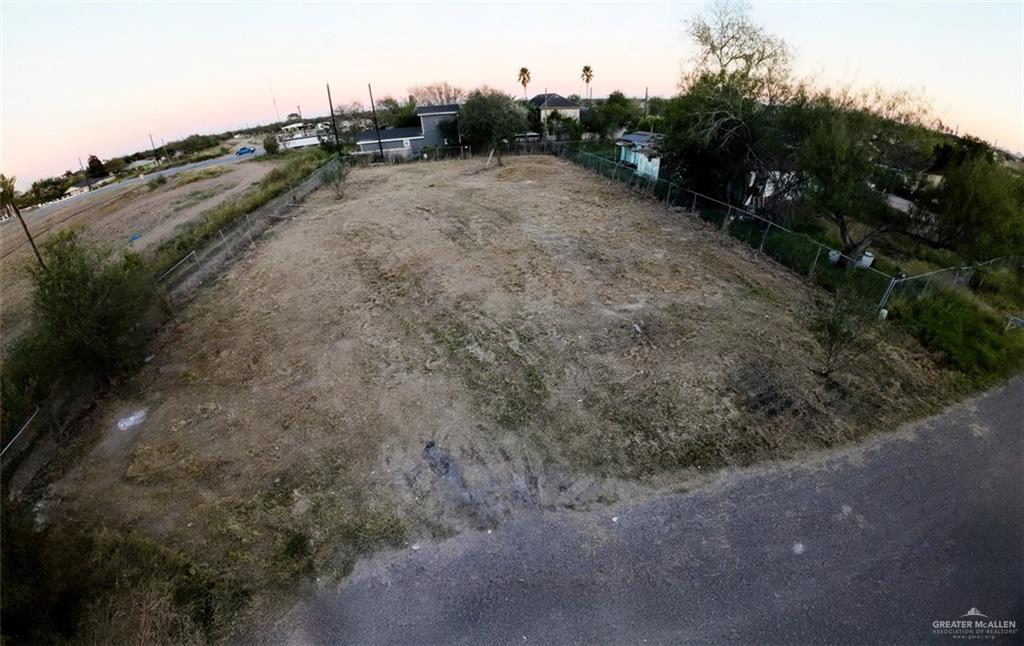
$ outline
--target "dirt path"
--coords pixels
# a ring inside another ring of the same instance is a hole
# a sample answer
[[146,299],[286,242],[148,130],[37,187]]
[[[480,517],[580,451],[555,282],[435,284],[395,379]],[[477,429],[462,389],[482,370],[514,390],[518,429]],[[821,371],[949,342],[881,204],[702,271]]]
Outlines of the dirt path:
[[[224,174],[185,184],[180,176],[153,190],[144,185],[125,189],[113,189],[94,195],[87,195],[47,212],[44,217],[35,218],[31,211],[24,215],[37,244],[41,244],[54,232],[70,227],[81,228],[89,238],[108,244],[114,248],[129,248],[139,251],[148,250],[174,233],[175,229],[207,210],[244,192],[275,166],[269,162],[247,162],[225,167]],[[16,221],[9,221],[0,226],[0,327],[4,346],[23,332],[27,321],[30,284],[25,269],[26,264],[35,261],[23,231]]]
[[342,201],[322,190],[207,291],[162,333],[151,362],[121,397],[102,404],[90,421],[97,441],[85,459],[52,489],[54,514],[128,527],[175,545],[200,561],[266,589],[294,576],[343,577],[357,554],[378,546],[473,528],[490,528],[521,511],[579,508],[682,487],[706,471],[846,441],[934,404],[930,360],[893,345],[859,363],[839,393],[822,390],[810,371],[818,350],[804,323],[816,293],[797,277],[685,214],[673,214],[559,159],[512,158],[503,169],[482,171],[478,160],[354,170]]

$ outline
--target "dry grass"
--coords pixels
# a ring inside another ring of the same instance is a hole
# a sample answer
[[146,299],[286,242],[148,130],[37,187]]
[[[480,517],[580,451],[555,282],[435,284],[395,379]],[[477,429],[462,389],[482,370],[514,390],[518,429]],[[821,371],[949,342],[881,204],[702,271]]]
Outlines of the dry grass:
[[[821,352],[806,324],[808,310],[818,306],[818,292],[788,271],[692,219],[675,214],[554,158],[520,158],[481,173],[479,160],[358,169],[348,178],[343,201],[322,190],[197,300],[161,337],[151,362],[120,398],[103,403],[89,420],[98,440],[87,456],[52,489],[67,517],[131,526],[268,595],[307,575],[343,577],[358,553],[469,527],[489,526],[523,509],[582,506],[674,487],[705,469],[744,464],[855,439],[937,405],[944,375],[918,347],[897,338],[860,360],[837,385],[826,388],[811,372]],[[118,431],[117,419],[145,409],[146,421],[129,431]]]

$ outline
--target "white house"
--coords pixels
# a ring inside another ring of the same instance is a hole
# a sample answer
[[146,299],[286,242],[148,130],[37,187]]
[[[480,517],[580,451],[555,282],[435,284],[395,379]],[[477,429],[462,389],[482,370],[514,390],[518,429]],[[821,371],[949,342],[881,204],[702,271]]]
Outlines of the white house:
[[529,101],[539,111],[541,123],[545,122],[552,113],[556,112],[564,119],[571,119],[578,122],[580,118],[581,106],[560,95],[553,93],[538,94]]

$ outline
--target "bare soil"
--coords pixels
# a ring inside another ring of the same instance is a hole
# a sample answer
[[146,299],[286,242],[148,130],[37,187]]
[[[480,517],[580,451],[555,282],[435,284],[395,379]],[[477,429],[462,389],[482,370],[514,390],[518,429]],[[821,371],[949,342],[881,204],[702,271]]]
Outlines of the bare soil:
[[94,438],[84,458],[52,487],[50,509],[75,521],[127,528],[174,546],[193,559],[264,591],[308,575],[344,577],[357,554],[384,545],[402,545],[468,528],[492,527],[508,516],[540,509],[580,507],[689,486],[706,471],[829,446],[856,438],[936,405],[933,384],[940,376],[929,358],[899,338],[860,360],[838,384],[826,388],[811,371],[821,359],[805,321],[821,294],[800,278],[685,213],[675,213],[556,158],[524,157],[485,170],[480,159],[353,170],[341,201],[324,189],[313,194],[292,221],[279,226],[163,330],[146,369],[94,412],[83,437]]
[[[89,238],[111,245],[114,249],[127,248],[145,252],[172,235],[176,229],[212,207],[241,194],[273,168],[275,163],[253,161],[222,167],[212,167],[203,170],[224,169],[222,174],[186,183],[188,172],[172,177],[166,184],[151,190],[148,186],[116,187],[50,207],[43,212],[27,211],[23,215],[38,245],[53,233],[68,227],[81,228]],[[13,218],[0,226],[0,334],[3,348],[23,332],[27,323],[30,293],[30,281],[25,269],[27,264],[34,261],[31,249],[19,224]]]

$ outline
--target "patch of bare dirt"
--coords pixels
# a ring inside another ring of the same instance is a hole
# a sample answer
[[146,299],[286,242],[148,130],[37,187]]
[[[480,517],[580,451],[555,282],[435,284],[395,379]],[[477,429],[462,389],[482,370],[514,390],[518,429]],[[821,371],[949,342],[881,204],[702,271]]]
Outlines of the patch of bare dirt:
[[[100,406],[90,422],[99,438],[89,454],[52,489],[64,516],[137,529],[258,586],[274,584],[289,570],[343,576],[354,554],[379,545],[498,523],[508,515],[543,508],[579,507],[679,486],[705,471],[846,441],[930,403],[928,359],[895,345],[859,363],[841,395],[823,388],[811,371],[819,349],[804,324],[818,294],[798,277],[685,214],[675,214],[556,158],[512,158],[498,171],[479,173],[480,160],[354,170],[341,202],[323,190],[312,195],[291,223],[281,225],[162,332],[150,363],[122,397]],[[145,417],[127,429],[117,423],[141,412]]]

